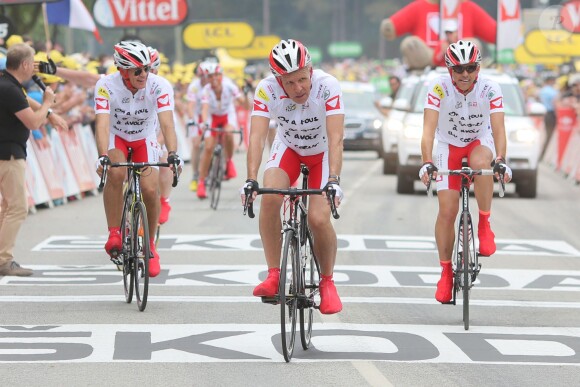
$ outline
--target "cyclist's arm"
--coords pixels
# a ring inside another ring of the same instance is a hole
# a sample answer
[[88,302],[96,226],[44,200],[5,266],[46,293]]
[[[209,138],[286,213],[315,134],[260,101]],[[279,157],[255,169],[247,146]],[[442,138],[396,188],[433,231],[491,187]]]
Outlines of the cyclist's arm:
[[261,116],[254,116],[251,117],[251,126],[248,150],[247,153],[247,178],[250,179],[257,180],[258,171],[261,164],[262,156],[269,129],[269,118]]
[[344,129],[344,114],[334,114],[326,117],[326,124],[329,146],[329,175],[333,175],[340,176],[342,167],[343,151]]
[[202,107],[201,110],[202,123],[208,123],[209,121],[210,116],[209,111],[209,104],[207,103],[202,103],[201,106]]
[[422,162],[424,163],[432,160],[433,147],[434,143],[435,133],[438,123],[439,116],[439,112],[432,109],[426,108],[424,109],[423,132],[421,142]]
[[492,129],[496,152],[496,156],[506,158],[507,144],[505,128],[505,123],[504,119],[505,113],[500,112],[490,114],[491,127]]
[[57,66],[56,75],[68,81],[87,88],[94,87],[97,82],[102,76],[99,74],[94,74],[87,71],[76,70],[59,67]]
[[99,155],[108,155],[109,135],[109,126],[110,114],[105,113],[96,114],[95,123],[95,131],[97,147]]
[[167,110],[162,112],[158,113],[159,122],[163,136],[166,148],[167,148],[168,152],[177,152],[177,140],[175,130],[175,125],[172,110]]

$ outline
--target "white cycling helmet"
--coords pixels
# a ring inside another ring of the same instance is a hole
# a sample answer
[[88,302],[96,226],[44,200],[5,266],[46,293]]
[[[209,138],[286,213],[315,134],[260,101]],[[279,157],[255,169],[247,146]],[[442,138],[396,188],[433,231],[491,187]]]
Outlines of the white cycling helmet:
[[469,41],[463,40],[459,40],[459,41],[450,45],[447,49],[445,56],[445,61],[448,68],[456,66],[474,63],[479,64],[482,59],[480,51],[475,44]]
[[214,74],[222,74],[223,70],[219,64],[219,63],[209,61],[205,61],[199,64],[199,69],[198,69],[200,73],[201,74],[206,76]]
[[159,52],[154,48],[150,46],[149,45],[148,49],[150,53],[151,63],[151,68],[154,70],[158,70],[161,64],[161,61]]
[[152,64],[151,63],[151,57],[149,49],[142,43],[134,41],[122,41],[114,46],[114,52],[113,56],[116,67],[123,69],[127,69],[138,68]]
[[270,54],[269,61],[271,72],[277,77],[302,69],[311,63],[311,58],[307,48],[300,41],[289,39],[287,40],[282,40],[276,45],[275,45]]

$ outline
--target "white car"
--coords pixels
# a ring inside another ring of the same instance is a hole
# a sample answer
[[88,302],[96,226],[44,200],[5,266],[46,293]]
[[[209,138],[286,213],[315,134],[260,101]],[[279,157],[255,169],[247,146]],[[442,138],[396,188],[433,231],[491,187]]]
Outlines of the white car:
[[397,93],[394,101],[390,101],[390,105],[381,107],[390,109],[382,125],[382,147],[383,169],[383,174],[395,174],[397,170],[398,160],[398,140],[403,127],[403,121],[406,114],[410,109],[412,97],[420,80],[420,76],[411,74],[401,80],[401,84]]
[[[517,79],[513,76],[490,69],[482,69],[481,73],[498,83],[502,89],[505,112],[505,122],[507,141],[507,163],[513,171],[513,182],[520,197],[531,198],[536,197],[537,177],[538,164],[541,151],[543,128],[543,120],[539,119],[534,120],[531,116],[541,116],[547,112],[542,104],[532,104],[527,112],[522,92]],[[449,70],[445,68],[439,68],[424,75],[417,86],[411,102],[411,108],[404,118],[398,141],[397,193],[414,193],[414,181],[419,180],[418,172],[422,163],[420,144],[423,127],[423,116],[424,102],[429,82],[434,78]]]

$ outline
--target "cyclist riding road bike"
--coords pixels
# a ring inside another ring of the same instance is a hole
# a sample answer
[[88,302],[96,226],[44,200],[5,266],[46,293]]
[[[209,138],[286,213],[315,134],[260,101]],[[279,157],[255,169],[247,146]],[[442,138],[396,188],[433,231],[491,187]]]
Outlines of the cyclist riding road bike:
[[[177,143],[173,117],[174,103],[173,88],[167,80],[154,74],[150,74],[151,66],[150,50],[143,43],[123,41],[114,46],[114,60],[119,72],[100,78],[95,87],[96,136],[99,155],[97,173],[102,174],[103,166],[110,163],[126,162],[129,148],[133,149],[132,162],[159,162],[160,148],[157,141],[156,128],[160,125],[168,152],[168,163],[182,163],[176,152]],[[109,170],[103,196],[109,234],[105,249],[109,255],[114,256],[122,249],[120,227],[123,203],[123,182],[127,172],[122,168],[114,168]],[[149,230],[156,230],[159,213],[159,168],[149,168],[141,174],[141,187],[147,211]],[[151,278],[157,276],[160,271],[159,256],[155,247],[153,234],[150,240],[151,259],[149,269]]]
[[[448,303],[452,297],[453,276],[451,264],[455,234],[454,224],[459,210],[460,176],[437,176],[436,170],[461,169],[463,157],[468,157],[469,166],[474,169],[486,169],[493,165],[497,178],[500,171],[505,171],[504,179],[507,183],[511,178],[511,170],[505,163],[506,147],[506,138],[504,118],[503,96],[500,86],[491,80],[479,75],[481,56],[479,49],[471,42],[461,40],[450,45],[445,53],[445,60],[449,73],[434,79],[429,85],[425,104],[423,134],[421,142],[423,165],[419,173],[421,180],[427,185],[429,181],[428,169],[435,170],[433,174],[437,182],[439,210],[435,226],[435,235],[442,272],[435,295],[436,300],[442,303]],[[490,216],[493,193],[493,176],[476,176],[474,183],[474,189],[479,211],[478,235],[480,255],[489,256],[496,252],[495,236],[490,227]],[[434,139],[439,142],[433,154]]]
[[[223,71],[219,63],[206,61],[200,64],[202,73],[207,77],[208,82],[202,90],[201,109],[202,122],[208,123],[210,128],[214,129],[220,127],[227,131],[233,131],[238,129],[238,123],[234,104],[238,103],[245,107],[247,103],[246,97],[232,80],[223,76]],[[219,132],[204,132],[204,147],[200,162],[197,195],[199,199],[207,198],[205,182],[209,170],[211,158],[218,138]],[[232,158],[234,151],[234,139],[232,133],[226,133],[224,145],[226,160],[226,179],[236,178],[237,174]]]
[[[259,187],[257,178],[271,118],[275,118],[278,122],[277,133],[272,145],[269,158],[265,166],[263,185],[268,188],[286,189],[299,177],[301,163],[307,165],[310,171],[308,180],[309,188],[326,190],[331,186],[336,190],[335,203],[337,208],[343,197],[339,184],[342,164],[344,127],[344,108],[341,101],[342,93],[337,79],[321,70],[313,70],[308,50],[301,42],[293,40],[281,40],[271,51],[269,63],[273,75],[262,80],[257,86],[254,98],[249,145],[247,156],[247,180],[241,191],[242,203],[245,202],[244,188],[250,188],[253,192],[251,200],[256,198]],[[325,196],[313,195],[309,199],[308,223],[314,235],[314,249],[321,265],[320,293],[321,297],[320,311],[324,314],[333,314],[342,311],[342,304],[333,281],[333,273],[337,250],[337,236],[330,220],[331,210]],[[268,267],[268,277],[254,289],[253,294],[260,297],[274,297],[278,292],[280,270],[281,238],[281,224],[280,211],[283,198],[277,195],[264,195],[261,200],[259,227]]]

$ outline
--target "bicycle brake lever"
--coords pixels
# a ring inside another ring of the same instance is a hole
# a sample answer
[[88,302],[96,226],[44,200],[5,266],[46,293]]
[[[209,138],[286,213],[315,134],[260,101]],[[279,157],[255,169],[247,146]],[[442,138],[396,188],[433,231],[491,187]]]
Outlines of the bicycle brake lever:
[[246,198],[244,205],[244,208],[243,215],[247,214],[250,218],[254,218],[255,216],[254,212],[253,211],[253,202],[250,202],[250,198],[252,194],[252,190],[244,187],[244,191]]
[[341,217],[338,213],[334,199],[335,199],[336,191],[334,188],[330,187],[327,190],[327,199],[331,208],[331,212],[334,219],[338,219]]

